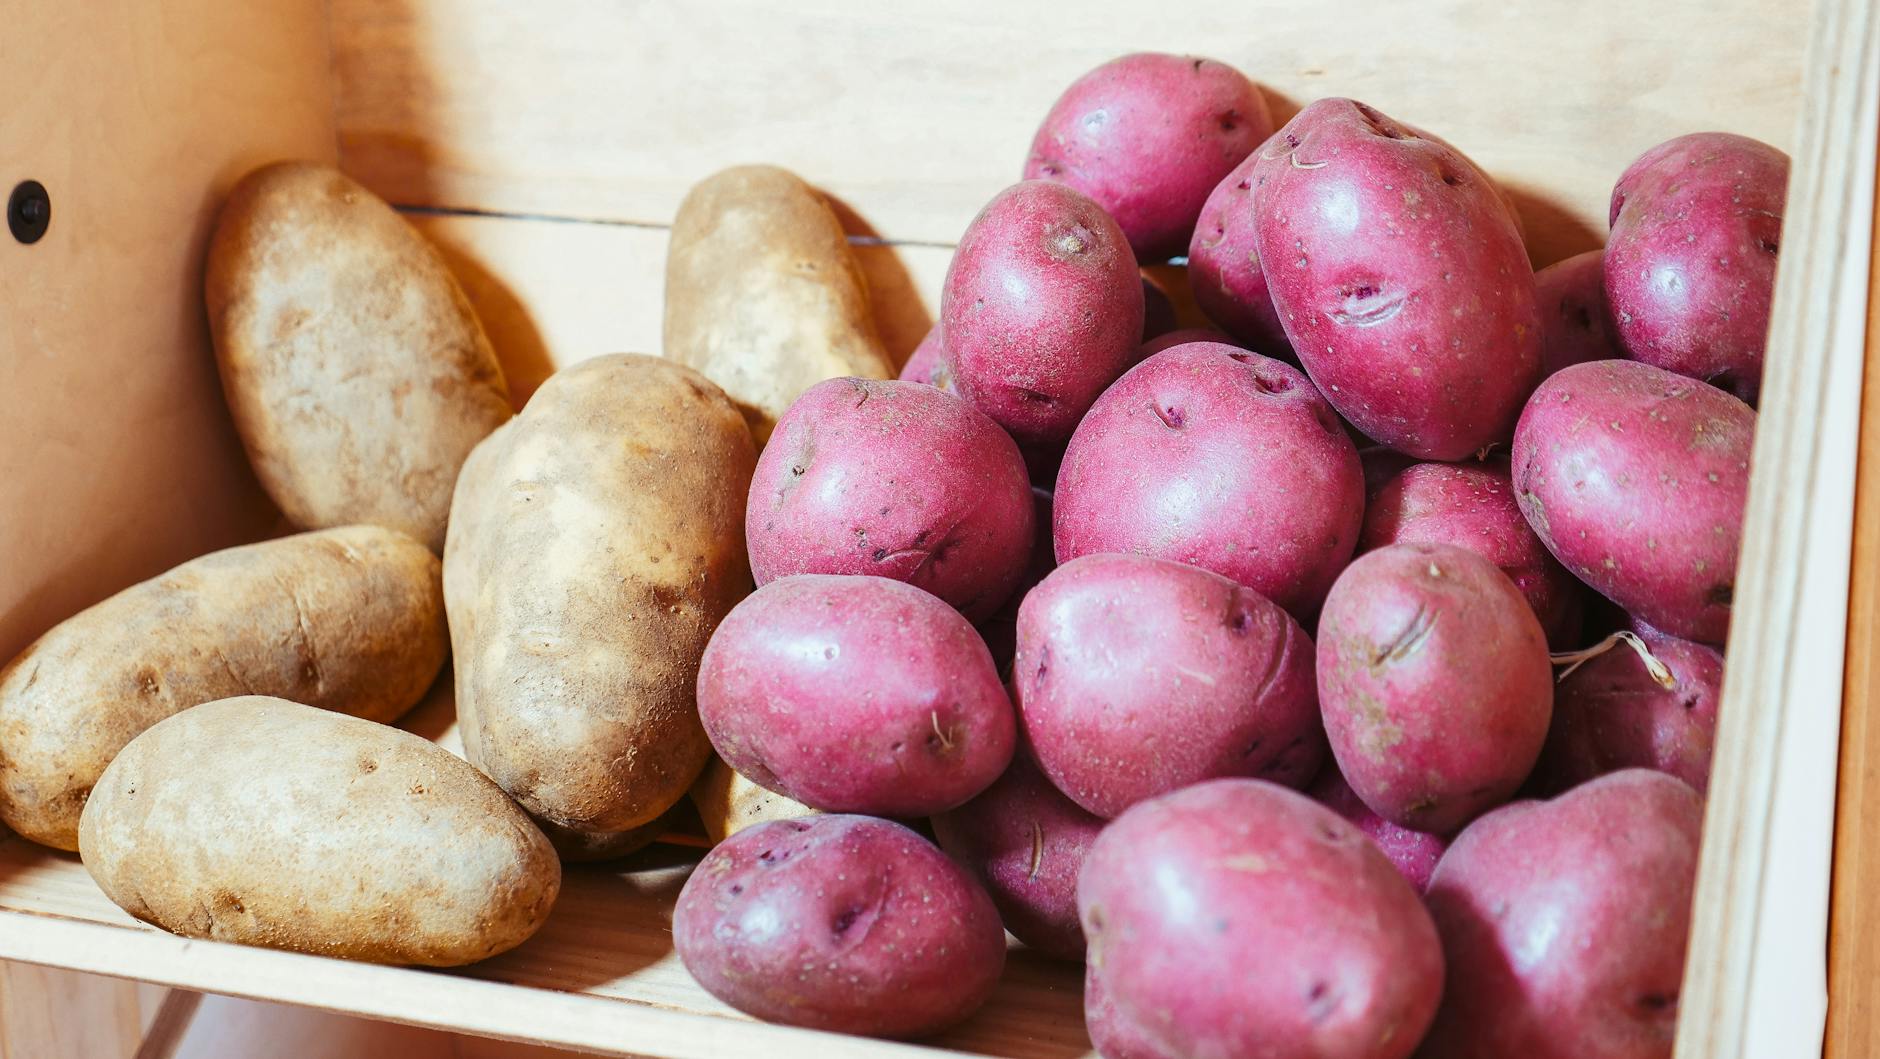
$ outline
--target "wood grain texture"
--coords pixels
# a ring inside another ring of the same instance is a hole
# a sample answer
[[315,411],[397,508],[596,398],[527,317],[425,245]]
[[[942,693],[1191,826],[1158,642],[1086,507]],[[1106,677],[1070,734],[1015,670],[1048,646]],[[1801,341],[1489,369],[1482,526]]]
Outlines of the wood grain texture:
[[11,963],[0,966],[0,1059],[128,1059],[136,1053],[142,1036],[138,989],[133,983],[50,968]]
[[1827,907],[1821,899],[1828,875],[1847,626],[1857,440],[1866,340],[1877,127],[1880,123],[1880,10],[1867,0],[1825,0],[1817,6],[1784,230],[1742,547],[1712,772],[1677,1044],[1681,1059],[1741,1059],[1817,1053],[1823,1040]]
[[1722,127],[1790,148],[1807,21],[1800,3],[1763,0],[1660,0],[1645,18],[1634,5],[1559,1],[1441,0],[1412,4],[1260,4],[1099,2],[1068,7],[983,0],[936,0],[918,5],[726,0],[705,4],[554,2],[521,6],[497,0],[333,0],[333,22],[341,146],[345,168],[395,203],[667,225],[688,185],[728,164],[761,161],[782,165],[834,193],[889,240],[952,243],[991,194],[1018,179],[1033,130],[1059,92],[1085,70],[1128,49],[1193,52],[1232,62],[1279,97],[1283,115],[1319,95],[1351,95],[1449,138],[1517,192],[1542,264],[1602,242],[1610,187],[1624,165],[1648,146],[1681,132]]
[[1872,985],[1880,976],[1880,844],[1872,840],[1874,806],[1880,803],[1880,203],[1877,199],[1870,262],[1866,369],[1863,388],[1843,704],[1829,952],[1829,999],[1825,1059],[1863,1059],[1880,1053],[1880,1000]]

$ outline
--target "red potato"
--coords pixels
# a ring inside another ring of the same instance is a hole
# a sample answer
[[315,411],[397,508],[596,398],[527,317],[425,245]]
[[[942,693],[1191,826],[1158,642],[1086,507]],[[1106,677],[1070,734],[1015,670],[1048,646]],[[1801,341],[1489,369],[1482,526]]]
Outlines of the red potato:
[[1034,486],[1032,491],[1034,506],[1036,530],[1027,568],[1018,586],[997,613],[979,624],[978,629],[991,653],[1000,675],[1009,675],[1016,647],[1016,628],[1018,611],[1024,597],[1056,567],[1051,532],[1053,497],[1048,490]]
[[1788,155],[1760,141],[1725,133],[1699,133],[1674,138],[1647,151],[1624,172],[1613,191],[1603,280],[1616,338],[1631,358],[1714,384],[1753,404],[1758,396],[1770,316],[1789,169]]
[[1061,960],[1083,960],[1085,945],[1076,905],[1077,878],[1088,849],[1106,822],[1065,798],[1021,753],[994,785],[961,807],[933,817],[932,826],[940,846],[985,885],[1008,931],[1029,947]]
[[768,789],[818,810],[907,817],[925,816],[958,806],[989,786],[1005,769],[1013,754],[1016,727],[1012,708],[983,641],[962,616],[928,593],[889,578],[801,574],[765,585],[732,609],[713,634],[699,667],[699,716],[716,751],[735,771]]
[[1413,889],[1376,847],[1348,822],[1299,793],[1259,780],[1223,779],[1197,785],[1139,804],[1110,825],[1090,848],[1079,884],[1079,907],[1089,944],[1088,965],[1102,988],[1086,998],[1087,1016],[1102,1026],[1102,1039],[1123,1043],[1124,1054],[1282,1059],[1402,1059],[1413,1051],[1437,1007],[1444,961],[1433,925]]
[[1551,710],[1553,677],[1545,637],[1523,595],[1499,569],[1475,552],[1450,544],[1405,543],[1388,545],[1357,558],[1333,586],[1319,624],[1316,674],[1325,728],[1340,771],[1367,806],[1392,823],[1417,830],[1446,834],[1513,795],[1532,769],[1545,738]]
[[1256,242],[1255,217],[1252,200],[1253,170],[1261,154],[1256,150],[1235,167],[1212,191],[1200,212],[1188,250],[1188,270],[1195,303],[1208,318],[1256,352],[1289,358],[1294,354],[1268,289]]
[[1377,815],[1352,790],[1333,763],[1322,769],[1318,779],[1307,791],[1308,795],[1352,824],[1378,847],[1404,877],[1419,893],[1426,889],[1432,874],[1449,842],[1442,836],[1400,827]]
[[1455,461],[1508,438],[1523,401],[1539,379],[1540,331],[1532,270],[1510,211],[1494,184],[1454,148],[1349,99],[1324,99],[1307,106],[1258,153],[1253,175],[1255,243],[1275,307],[1301,363],[1335,408],[1368,437],[1419,458]]
[[1028,180],[1002,191],[974,218],[953,256],[942,290],[941,325],[956,391],[1007,430],[1022,445],[1062,445],[1099,394],[1126,369],[1141,343],[1144,317],[1143,288],[1136,262],[1118,225],[1097,203],[1067,185]]
[[1092,1045],[1103,1059],[1180,1059],[1152,1042],[1132,1023],[1119,1015],[1095,964],[1086,963],[1084,982],[1084,1004],[1086,1029]]
[[1367,507],[1378,492],[1404,470],[1422,462],[1384,446],[1371,446],[1360,449],[1359,455],[1364,476]]
[[1624,768],[1651,768],[1675,776],[1703,795],[1707,787],[1724,663],[1723,654],[1712,647],[1671,636],[1641,625],[1632,634],[1662,667],[1663,683],[1654,674],[1644,656],[1621,641],[1567,674],[1556,687],[1553,722],[1536,773],[1547,790],[1560,791]]
[[1289,365],[1221,343],[1191,343],[1154,355],[1113,385],[1092,408],[1071,440],[1057,482],[1053,529],[1059,561],[1097,553],[1126,552],[1191,563],[1254,589],[1300,618],[1308,621],[1356,545],[1364,504],[1362,471],[1354,445],[1327,404],[1303,373]]
[[1604,286],[1604,249],[1595,249],[1565,259],[1536,271],[1535,284],[1542,329],[1541,374],[1544,379],[1573,364],[1619,358],[1623,353],[1612,327]]
[[751,566],[758,586],[795,573],[865,574],[897,579],[933,593],[976,621],[995,613],[1022,577],[1036,526],[1025,462],[1010,438],[970,405],[933,387],[904,381],[850,379],[828,380],[809,389],[785,412],[759,459],[747,502],[746,529]]
[[1445,543],[1465,547],[1487,558],[1512,580],[1533,609],[1551,645],[1563,650],[1575,643],[1579,634],[1582,614],[1581,585],[1553,557],[1528,525],[1514,496],[1509,470],[1504,460],[1461,465],[1426,463],[1407,467],[1378,490],[1368,502],[1359,548],[1366,552],[1397,542]]
[[1087,194],[1116,219],[1138,259],[1147,264],[1183,253],[1209,191],[1274,130],[1268,105],[1257,87],[1235,68],[1210,59],[1158,53],[1134,53],[1106,62],[1077,79],[1054,104],[1033,139],[1023,178],[1059,181]]
[[1162,334],[1145,342],[1139,351],[1137,362],[1176,346],[1197,342],[1205,342],[1232,345],[1236,344],[1226,333],[1208,328],[1182,328]]
[[936,325],[930,329],[913,351],[899,373],[899,380],[928,384],[947,392],[954,392],[941,335],[941,329]]
[[991,995],[1003,968],[1006,945],[995,907],[967,872],[910,829],[882,819],[837,815],[768,822],[740,831],[708,852],[683,886],[673,913],[673,942],[686,968],[713,996],[759,1019],[827,1030],[887,1037],[914,1037],[936,1032],[969,1017]]
[[1311,641],[1293,618],[1256,592],[1193,566],[1140,556],[1105,554],[1074,559],[1049,574],[1020,605],[1012,686],[1028,748],[1050,781],[1085,810],[1110,818],[1138,801],[1206,779],[1223,776],[1255,776],[1301,787],[1316,773],[1325,752],[1314,696]]
[[1439,865],[1425,898],[1442,937],[1448,971],[1441,1009],[1419,1056],[1443,1059],[1670,1059],[1675,1032],[1702,818],[1701,800],[1686,784],[1656,771],[1630,769],[1598,779],[1549,802],[1519,802],[1484,816],[1458,836]]
[[1720,389],[1649,365],[1627,361],[1597,361],[1570,367],[1546,380],[1529,401],[1516,432],[1511,461],[1516,498],[1533,530],[1568,570],[1629,613],[1675,636],[1721,645],[1728,628],[1755,421],[1754,410]]

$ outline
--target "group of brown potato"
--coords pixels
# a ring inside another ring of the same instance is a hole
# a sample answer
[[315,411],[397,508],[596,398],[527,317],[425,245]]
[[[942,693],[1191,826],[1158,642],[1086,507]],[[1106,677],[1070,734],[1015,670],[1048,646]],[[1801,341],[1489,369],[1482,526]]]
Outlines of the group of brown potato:
[[[0,672],[0,819],[26,838],[78,854],[106,894],[133,915],[180,934],[398,964],[463,965],[520,945],[550,914],[565,861],[623,857],[659,837],[688,791],[714,842],[674,909],[675,947],[703,987],[756,1017],[848,1032],[920,1037],[966,1019],[995,989],[1011,933],[1045,955],[1084,962],[1090,1036],[1109,1059],[1639,1057],[1670,1055],[1761,364],[1787,171],[1780,151],[1727,133],[1688,135],[1649,150],[1616,183],[1609,246],[1534,272],[1515,210],[1487,174],[1447,142],[1349,99],[1318,100],[1278,129],[1253,82],[1215,61],[1142,52],[1099,66],[1067,89],[1039,128],[1022,182],[996,195],[961,238],[933,332],[899,371],[875,331],[863,276],[829,204],[787,171],[744,166],[709,177],[680,206],[669,251],[663,357],[604,355],[558,371],[515,416],[495,351],[440,257],[388,206],[330,167],[284,162],[250,174],[225,204],[205,273],[208,312],[227,401],[260,483],[302,533],[203,556],[68,618]],[[424,696],[449,656],[466,760],[391,725]],[[1195,302],[1217,328],[1178,330],[1167,295],[1139,269],[1183,257]]]

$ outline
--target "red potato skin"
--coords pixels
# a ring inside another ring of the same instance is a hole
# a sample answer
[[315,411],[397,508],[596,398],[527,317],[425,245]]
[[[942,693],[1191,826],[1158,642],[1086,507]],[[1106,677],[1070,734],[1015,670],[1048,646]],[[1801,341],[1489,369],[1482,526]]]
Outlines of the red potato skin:
[[1534,531],[1566,569],[1629,613],[1675,636],[1722,645],[1728,628],[1756,415],[1748,405],[1719,389],[1649,365],[1628,361],[1596,361],[1571,367],[1546,380],[1530,400],[1516,432],[1510,460],[1517,500]]
[[1060,960],[1083,960],[1085,944],[1076,904],[1077,878],[1088,849],[1106,822],[1072,803],[1045,779],[1024,755],[1018,755],[999,781],[963,806],[932,818],[933,830],[941,848],[970,871],[986,887],[1007,929],[1028,947]]
[[883,577],[802,575],[770,582],[737,605],[715,631],[701,662],[697,693],[701,720],[716,751],[735,771],[768,789],[819,810],[905,817],[927,816],[958,806],[989,786],[1005,769],[1013,754],[1016,726],[1013,711],[984,643],[962,616],[928,593]]
[[1407,543],[1386,546],[1356,559],[1332,589],[1319,624],[1316,673],[1323,721],[1339,770],[1367,807],[1401,827],[1445,835],[1513,795],[1529,774],[1543,745],[1551,714],[1553,677],[1544,633],[1522,594],[1498,568],[1475,552],[1451,544]]
[[1139,351],[1137,363],[1165,350],[1178,346],[1198,342],[1232,345],[1237,345],[1231,337],[1223,332],[1206,328],[1185,328],[1168,332],[1146,341]]
[[1419,1056],[1428,1059],[1665,1059],[1672,1055],[1701,828],[1702,801],[1685,783],[1652,770],[1627,770],[1602,777],[1549,802],[1518,802],[1484,816],[1458,836],[1439,865],[1425,899],[1441,934],[1448,962],[1443,1004]]
[[1297,792],[1258,780],[1223,779],[1197,785],[1139,804],[1106,828],[1089,852],[1079,884],[1079,907],[1089,944],[1089,974],[1100,977],[1103,1035],[1142,1056],[1257,1056],[1263,1059],[1402,1059],[1413,1051],[1437,1008],[1444,959],[1433,927],[1415,892],[1380,851],[1351,824]]
[[928,384],[949,393],[954,392],[941,335],[941,329],[936,325],[930,329],[913,351],[899,373],[899,380]]
[[1240,162],[1215,188],[1202,207],[1188,250],[1188,271],[1195,304],[1208,318],[1252,350],[1270,356],[1292,358],[1292,348],[1271,297],[1258,250],[1252,194],[1254,168],[1261,154],[1257,151]]
[[1181,1059],[1150,1041],[1131,1022],[1119,1015],[1095,964],[1085,963],[1084,1004],[1086,1028],[1092,1045],[1103,1059]]
[[1368,437],[1421,459],[1458,460],[1506,438],[1540,371],[1540,328],[1531,267],[1510,211],[1493,183],[1455,149],[1350,99],[1324,99],[1305,107],[1259,154],[1253,170],[1256,246],[1275,307],[1299,360],[1334,407]]
[[1328,808],[1353,825],[1376,845],[1411,885],[1420,893],[1426,889],[1436,866],[1448,844],[1448,840],[1441,836],[1400,827],[1382,818],[1366,806],[1333,764],[1325,767],[1307,793],[1315,801]]
[[1027,595],[1020,609],[1012,684],[1026,745],[1045,776],[1074,803],[1101,817],[1113,817],[1137,801],[1221,775],[1258,777],[1301,787],[1316,773],[1325,753],[1314,697],[1311,641],[1293,618],[1258,593],[1196,567],[1140,556],[1106,554],[1079,558],[1062,565]]
[[902,824],[865,817],[835,815],[768,822],[740,831],[707,853],[679,894],[673,917],[673,942],[686,968],[707,991],[732,1006],[763,1020],[841,1032],[888,1037],[914,1037],[936,1032],[969,1017],[992,994],[1004,965],[1006,943],[993,902],[967,872]]
[[1674,138],[1647,151],[1628,168],[1613,189],[1603,280],[1615,336],[1630,358],[1712,383],[1754,405],[1758,396],[1770,316],[1789,169],[1788,155],[1760,141],[1727,133],[1699,133]]
[[1324,399],[1301,371],[1285,363],[1219,343],[1190,343],[1152,356],[1116,383],[1093,407],[1070,442],[1058,478],[1052,531],[1059,561],[1105,552],[1136,553],[1198,565],[1254,589],[1307,622],[1356,546],[1364,504],[1362,471],[1355,446]]
[[1273,132],[1274,124],[1265,98],[1246,76],[1231,66],[1209,59],[1159,53],[1134,53],[1106,62],[1075,80],[1052,107],[1034,137],[1023,178],[1060,181],[1089,196],[1116,219],[1139,261],[1156,263],[1183,252],[1205,200],[1218,182]]
[[1555,560],[1527,523],[1514,496],[1510,473],[1504,460],[1461,465],[1426,463],[1407,467],[1387,483],[1368,501],[1359,548],[1364,553],[1396,542],[1451,543],[1481,554],[1510,578],[1529,603],[1553,647],[1561,651],[1576,645],[1583,612],[1581,584]]
[[1032,492],[1037,530],[1035,534],[1028,565],[1019,585],[996,614],[980,623],[978,628],[991,654],[998,672],[1003,676],[1010,674],[1016,647],[1016,632],[1018,611],[1024,597],[1057,566],[1051,536],[1053,497],[1048,490],[1034,486]]
[[866,574],[904,581],[939,596],[974,621],[993,615],[1022,577],[1035,528],[1028,472],[1016,445],[992,421],[956,397],[921,383],[848,379],[825,380],[804,393],[780,419],[757,464],[747,504],[746,528],[751,566],[758,586],[795,573]]
[[1535,272],[1535,284],[1542,329],[1541,375],[1544,379],[1573,364],[1617,358],[1624,354],[1613,331],[1604,286],[1604,249],[1595,249],[1562,260]]
[[1142,340],[1144,311],[1142,278],[1120,228],[1096,202],[1065,184],[1028,180],[1002,191],[981,211],[964,234],[952,260],[942,289],[941,326],[957,392],[1003,427],[1022,446],[1061,446],[1099,394],[1126,369]]
[[1557,684],[1552,725],[1535,774],[1546,791],[1564,791],[1605,774],[1628,768],[1650,768],[1677,777],[1702,795],[1706,793],[1724,665],[1723,654],[1713,647],[1670,636],[1639,624],[1633,627],[1655,657],[1671,671],[1675,686],[1667,690],[1651,678],[1641,657],[1621,644],[1584,663]]

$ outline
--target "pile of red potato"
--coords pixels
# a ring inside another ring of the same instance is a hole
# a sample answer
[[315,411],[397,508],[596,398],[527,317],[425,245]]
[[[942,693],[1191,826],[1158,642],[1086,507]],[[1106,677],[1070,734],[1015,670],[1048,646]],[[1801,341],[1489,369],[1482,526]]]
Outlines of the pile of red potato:
[[[1490,176],[1448,142],[1349,99],[1319,99],[1276,130],[1259,88],[1214,60],[1139,53],[1108,62],[1074,83],[1042,122],[1020,182],[995,195],[961,237],[935,327],[898,380],[831,379],[806,391],[776,424],[749,491],[745,533],[757,585],[711,636],[698,681],[698,708],[713,747],[740,774],[817,812],[742,830],[707,855],[680,896],[673,931],[684,963],[709,991],[760,1018],[874,1035],[926,1035],[970,1015],[995,988],[1010,931],[1031,948],[1086,964],[1088,1028],[1109,1059],[1667,1057],[1671,1050],[1788,168],[1777,149],[1724,132],[1684,135],[1646,151],[1615,183],[1607,247],[1533,271],[1518,216]],[[1165,297],[1138,269],[1185,255],[1195,301],[1220,331],[1174,331]],[[938,848],[907,825],[930,817]]]

